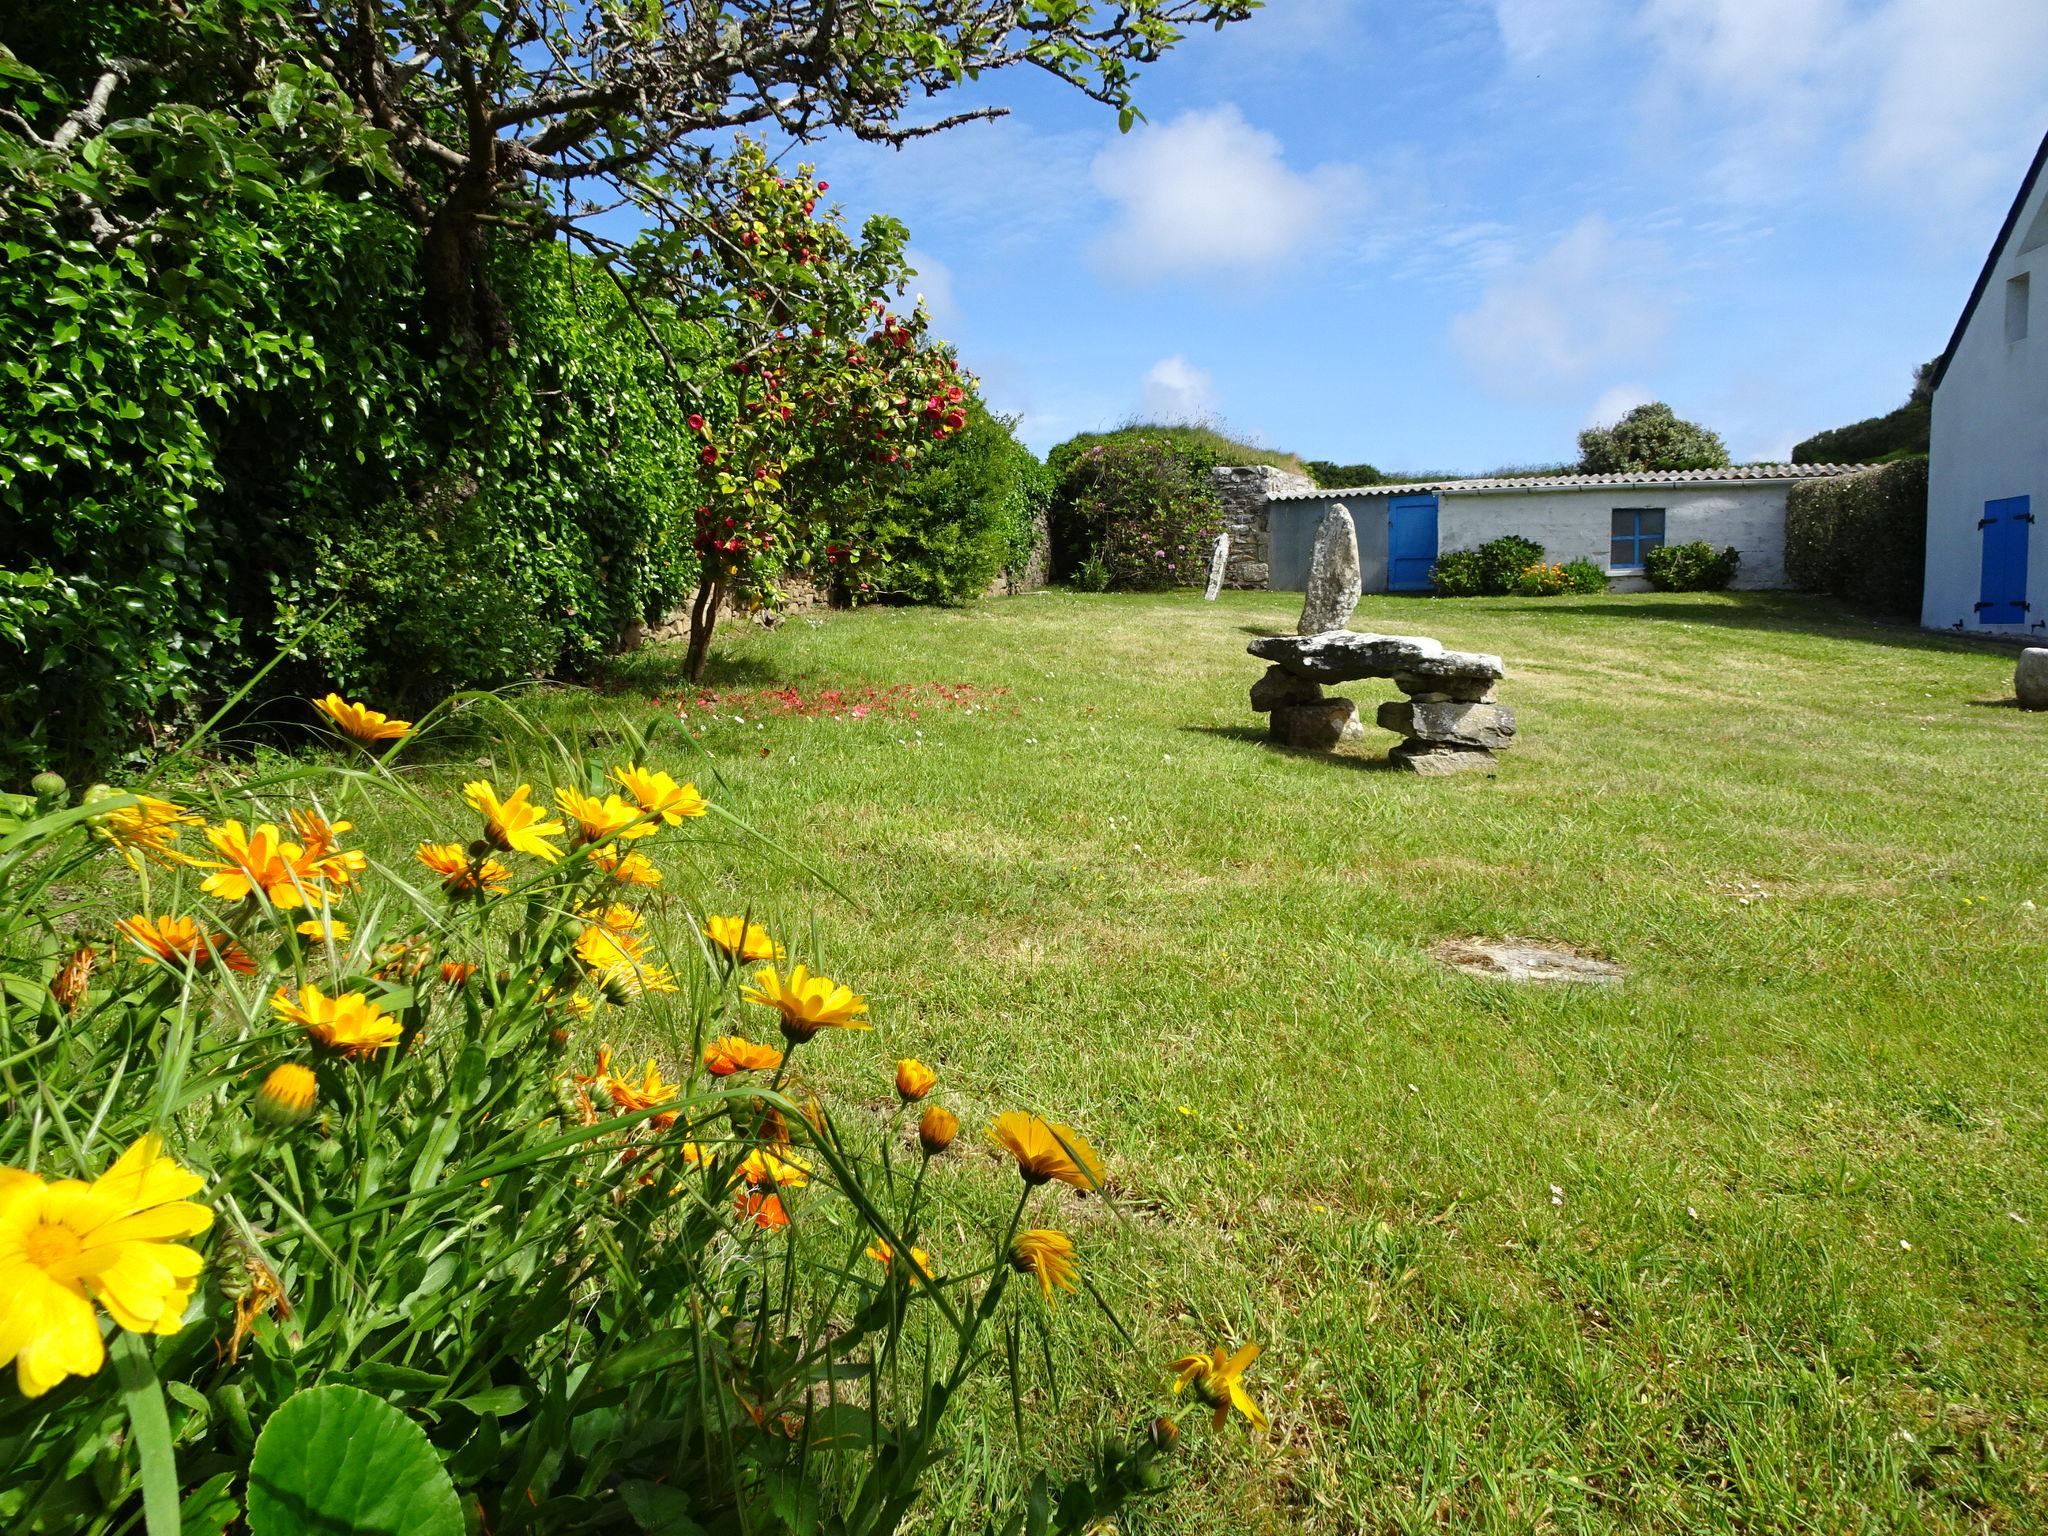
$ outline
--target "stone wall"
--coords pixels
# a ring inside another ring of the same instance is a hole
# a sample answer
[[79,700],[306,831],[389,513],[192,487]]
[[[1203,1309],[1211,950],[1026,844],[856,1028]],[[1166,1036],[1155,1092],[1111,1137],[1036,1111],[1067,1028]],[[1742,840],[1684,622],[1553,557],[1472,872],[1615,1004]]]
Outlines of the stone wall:
[[998,574],[991,584],[986,596],[1013,595],[1042,589],[1048,584],[1050,546],[1048,510],[1041,508],[1035,516],[1031,551],[1021,565]]
[[1269,466],[1251,465],[1247,466],[1220,466],[1210,471],[1210,487],[1222,507],[1223,525],[1231,540],[1224,584],[1234,588],[1266,589],[1270,581],[1270,550],[1267,513],[1268,499],[1277,493],[1314,490],[1316,485],[1309,477]]

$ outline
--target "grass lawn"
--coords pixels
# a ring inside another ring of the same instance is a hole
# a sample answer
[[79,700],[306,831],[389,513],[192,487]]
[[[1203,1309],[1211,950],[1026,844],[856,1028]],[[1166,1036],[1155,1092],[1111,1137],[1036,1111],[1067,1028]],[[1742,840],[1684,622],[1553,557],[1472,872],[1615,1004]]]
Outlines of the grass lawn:
[[[1193,1434],[1179,1491],[1148,1520],[1156,1531],[1483,1529],[2024,1530],[2048,1525],[2044,961],[2048,961],[2048,829],[2038,790],[2048,719],[2008,709],[2012,653],[1853,621],[1831,607],[1773,595],[1365,602],[1355,623],[1503,654],[1522,733],[1496,780],[1428,780],[1269,750],[1246,703],[1252,636],[1291,627],[1298,600],[1282,593],[1130,598],[1047,593],[955,611],[872,610],[722,636],[707,705],[678,681],[679,649],[631,657],[608,690],[549,693],[543,715],[602,751],[621,720],[684,719],[707,759],[691,762],[672,736],[654,755],[832,877],[848,902],[780,859],[738,845],[665,898],[756,909],[872,1000],[881,1038],[813,1048],[807,1065],[842,1100],[885,1102],[884,1053],[926,1059],[978,1147],[943,1170],[967,1211],[1004,1209],[1012,1187],[978,1149],[979,1127],[999,1108],[1032,1107],[1075,1123],[1104,1151],[1120,1204],[1056,1202],[1136,1344],[1125,1344],[1083,1296],[1060,1305],[1019,1441],[1005,1402],[969,1415],[926,1528],[939,1529],[1039,1465],[1077,1465],[1097,1427],[1147,1414],[1173,1355],[1217,1341],[1264,1344],[1249,1382],[1275,1419],[1270,1436]],[[1471,934],[1560,940],[1628,966],[1620,988],[1517,989],[1445,970],[1427,946]],[[810,707],[829,688],[866,713],[800,713],[757,692],[788,686]],[[939,1259],[978,1240],[943,1228],[931,1234]],[[1350,686],[1366,715],[1390,687]],[[453,781],[468,763],[416,769]]]

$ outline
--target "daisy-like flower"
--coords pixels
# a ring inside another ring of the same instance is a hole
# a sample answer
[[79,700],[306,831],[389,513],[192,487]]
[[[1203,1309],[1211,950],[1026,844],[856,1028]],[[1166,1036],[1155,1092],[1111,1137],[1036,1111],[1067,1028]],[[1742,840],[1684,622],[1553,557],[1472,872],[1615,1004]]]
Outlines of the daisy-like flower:
[[1054,1302],[1056,1289],[1074,1293],[1078,1286],[1079,1267],[1073,1242],[1065,1233],[1053,1229],[1026,1229],[1013,1238],[1008,1255],[1011,1266],[1018,1272],[1035,1276],[1045,1302]]
[[622,903],[614,902],[599,910],[579,909],[577,915],[583,922],[617,933],[626,933],[639,928],[643,920],[642,914],[635,909]]
[[351,931],[346,923],[329,917],[321,917],[300,922],[295,927],[295,931],[318,942],[341,942],[348,939]]
[[897,1062],[895,1076],[895,1086],[900,1098],[906,1103],[922,1100],[936,1083],[936,1074],[923,1063],[914,1059],[904,1059]]
[[662,872],[644,855],[637,852],[622,852],[613,844],[593,851],[589,861],[615,881],[625,884],[653,887],[662,883]]
[[170,1239],[200,1235],[212,1224],[213,1211],[188,1199],[205,1181],[164,1155],[161,1138],[152,1133],[136,1141],[110,1169],[89,1183],[68,1179],[51,1182],[20,1169],[0,1168],[0,1359],[0,1367],[12,1362],[22,1395],[36,1398],[72,1375],[92,1375],[104,1364],[104,1347],[94,1302],[126,1331],[167,1335],[179,1331],[203,1264],[199,1252]]
[[633,934],[594,926],[585,928],[575,942],[575,954],[607,997],[620,1005],[650,992],[674,992],[679,989],[671,973],[647,960],[645,941]]
[[139,958],[144,964],[162,964],[199,971],[209,968],[215,961],[241,974],[253,974],[257,967],[245,950],[227,932],[202,930],[193,918],[169,915],[152,918],[142,913],[116,923],[117,930],[141,951]]
[[781,1065],[783,1054],[769,1046],[755,1043],[735,1034],[714,1039],[705,1046],[702,1059],[706,1070],[715,1076],[724,1077],[743,1071],[771,1070]]
[[561,1012],[578,1021],[587,1020],[595,1014],[596,1005],[593,1000],[579,992],[561,993],[553,987],[543,987],[540,993],[539,1001],[544,1010]]
[[305,860],[328,882],[338,887],[345,886],[368,869],[368,857],[359,850],[342,850],[339,845],[339,834],[353,829],[349,821],[330,822],[318,811],[294,809],[289,812],[291,824],[303,847]]
[[311,701],[316,709],[328,717],[339,730],[365,746],[402,738],[412,731],[412,722],[392,718],[365,705],[344,700],[338,693],[331,693],[323,698]]
[[[622,1111],[631,1113],[675,1102],[683,1093],[679,1086],[665,1081],[656,1062],[649,1057],[638,1080],[606,1072],[602,1086],[614,1105]],[[657,1129],[665,1129],[674,1123],[676,1116],[674,1112],[652,1116],[649,1123]]]
[[780,961],[786,956],[785,947],[774,940],[760,923],[749,922],[743,915],[712,915],[707,918],[703,931],[711,943],[730,957],[741,962]]
[[753,1189],[802,1188],[810,1182],[810,1166],[799,1159],[763,1148],[756,1148],[749,1151],[734,1170],[734,1182]]
[[741,1191],[735,1201],[736,1216],[764,1230],[779,1230],[789,1226],[790,1219],[779,1195],[773,1192],[749,1189]]
[[496,859],[485,856],[473,859],[462,845],[454,843],[421,843],[416,857],[427,867],[442,876],[444,891],[453,897],[503,893],[514,878],[511,869]]
[[210,861],[192,860],[195,866],[216,871],[202,882],[201,891],[228,902],[241,901],[259,890],[277,909],[290,910],[309,905],[324,905],[331,899],[321,870],[300,845],[283,839],[276,825],[265,823],[250,832],[236,819],[206,828],[206,840],[221,857]]
[[937,1279],[929,1255],[924,1249],[912,1245],[908,1251],[908,1264],[899,1269],[897,1262],[898,1254],[887,1241],[878,1239],[865,1247],[865,1255],[880,1264],[894,1275],[901,1273],[909,1283],[915,1284],[920,1277],[927,1281]]
[[480,968],[476,963],[449,961],[441,963],[440,974],[443,981],[457,987],[465,986]]
[[998,1116],[989,1131],[989,1140],[1013,1157],[1026,1184],[1037,1186],[1055,1179],[1081,1189],[1100,1189],[1104,1179],[1099,1157],[1079,1134],[1064,1124],[1047,1122],[1026,1112],[1012,1111]]
[[614,768],[612,776],[644,813],[655,815],[670,826],[678,825],[683,819],[705,816],[709,810],[708,803],[692,783],[679,784],[667,771],[650,770],[636,765]]
[[928,1105],[919,1120],[918,1133],[920,1144],[927,1155],[938,1155],[951,1146],[960,1128],[958,1117],[952,1112],[939,1105]]
[[[172,847],[185,827],[203,825],[202,819],[172,802],[137,793],[131,797],[133,803],[95,814],[90,823],[96,833],[117,849],[131,868],[139,868],[143,858],[168,866],[182,862],[183,856]],[[122,793],[103,785],[90,787],[83,798],[87,805]]]
[[311,1040],[344,1056],[359,1059],[396,1044],[404,1031],[401,1021],[357,991],[330,997],[309,981],[294,999],[286,989],[279,989],[272,998],[272,1007],[279,1015],[302,1026]]
[[265,1077],[256,1094],[254,1109],[259,1120],[274,1128],[283,1128],[303,1122],[310,1114],[317,1100],[318,1083],[314,1072],[299,1063],[284,1063],[276,1067]]
[[575,825],[575,837],[579,845],[608,843],[614,838],[632,840],[652,835],[660,829],[640,807],[613,793],[601,799],[572,789],[557,788],[554,796],[556,805]]
[[775,1009],[782,1016],[781,1030],[791,1043],[802,1043],[826,1028],[868,1029],[873,1026],[865,1019],[866,999],[826,977],[811,975],[803,964],[796,965],[786,978],[775,968],[764,968],[755,974],[753,985],[742,989],[742,999]]
[[1220,1346],[1205,1354],[1192,1354],[1178,1358],[1170,1368],[1176,1373],[1175,1394],[1192,1385],[1197,1398],[1214,1410],[1213,1428],[1221,1430],[1233,1408],[1245,1416],[1256,1430],[1263,1431],[1268,1427],[1267,1417],[1242,1386],[1241,1376],[1261,1352],[1259,1344],[1245,1344],[1228,1357]]
[[526,853],[550,863],[562,857],[562,850],[548,839],[564,833],[563,822],[542,820],[545,813],[531,803],[531,786],[523,784],[501,800],[493,786],[485,781],[472,781],[464,786],[464,799],[485,818],[485,840],[502,851]]

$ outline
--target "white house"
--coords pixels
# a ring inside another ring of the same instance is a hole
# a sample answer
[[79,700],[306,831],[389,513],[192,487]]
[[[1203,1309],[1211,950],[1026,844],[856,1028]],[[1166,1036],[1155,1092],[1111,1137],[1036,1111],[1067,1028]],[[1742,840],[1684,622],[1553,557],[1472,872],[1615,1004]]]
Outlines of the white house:
[[1856,465],[1768,464],[1709,470],[1534,476],[1375,486],[1348,490],[1275,488],[1265,501],[1265,585],[1294,591],[1304,587],[1315,528],[1331,504],[1341,502],[1352,512],[1359,539],[1363,582],[1366,591],[1429,592],[1429,570],[1439,553],[1470,548],[1502,535],[1519,534],[1542,545],[1549,561],[1591,560],[1608,573],[1615,590],[1644,590],[1643,554],[1655,546],[1700,541],[1737,549],[1742,557],[1734,585],[1743,588],[1783,587],[1786,496],[1798,481],[1850,472]]
[[2048,137],[2044,137],[1933,376],[1927,544],[1922,621],[1925,626],[2018,633],[2048,629],[2048,554],[2036,553],[2033,532],[2035,512],[2048,509],[2048,174]]

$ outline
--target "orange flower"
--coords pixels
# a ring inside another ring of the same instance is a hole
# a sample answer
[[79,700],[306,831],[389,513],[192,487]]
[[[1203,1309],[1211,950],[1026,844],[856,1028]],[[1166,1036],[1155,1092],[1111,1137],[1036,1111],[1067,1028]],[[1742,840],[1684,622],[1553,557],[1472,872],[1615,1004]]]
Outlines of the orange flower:
[[704,1048],[703,1061],[705,1068],[715,1076],[724,1077],[743,1071],[771,1070],[782,1064],[782,1053],[768,1046],[757,1044],[737,1035],[715,1038]]
[[1056,1289],[1074,1293],[1078,1286],[1079,1267],[1073,1242],[1065,1233],[1051,1229],[1030,1229],[1017,1234],[1010,1247],[1009,1260],[1013,1270],[1036,1276],[1044,1301],[1054,1303]]
[[229,902],[244,900],[260,889],[274,907],[287,910],[307,905],[325,905],[330,899],[323,871],[299,844],[283,840],[276,825],[265,823],[249,833],[240,821],[232,819],[206,830],[207,841],[222,858],[216,861],[193,861],[196,866],[217,871],[202,882],[203,892]]
[[1268,1427],[1268,1419],[1241,1384],[1242,1374],[1261,1352],[1258,1344],[1246,1344],[1229,1357],[1220,1346],[1205,1354],[1192,1354],[1178,1358],[1170,1368],[1176,1373],[1175,1394],[1192,1385],[1197,1397],[1214,1410],[1213,1429],[1222,1430],[1233,1407],[1242,1413],[1256,1430],[1263,1431]]
[[480,967],[474,963],[449,961],[442,964],[440,968],[440,975],[445,982],[458,987],[466,985]]
[[[909,1264],[903,1267],[910,1272],[902,1276],[912,1285],[920,1278],[930,1281],[936,1278],[929,1254],[921,1248],[912,1245],[908,1251]],[[896,1252],[886,1240],[878,1239],[865,1248],[866,1256],[882,1265],[893,1274],[898,1273]]]
[[402,738],[412,731],[412,722],[392,718],[362,704],[344,700],[338,693],[331,693],[323,698],[312,700],[314,707],[328,717],[342,732],[365,745]]
[[317,1100],[317,1078],[311,1070],[297,1063],[285,1063],[276,1067],[267,1075],[257,1091],[254,1112],[263,1123],[274,1128],[283,1128],[300,1123],[310,1114]]
[[[655,1061],[649,1057],[638,1081],[606,1072],[602,1085],[616,1107],[630,1113],[672,1103],[682,1097],[679,1086],[665,1082]],[[652,1116],[650,1122],[656,1129],[665,1129],[675,1121],[675,1112]],[[601,1058],[608,1066],[610,1053],[607,1046]]]
[[928,1105],[920,1118],[918,1132],[920,1142],[926,1154],[937,1155],[950,1147],[960,1128],[958,1117],[952,1112],[939,1105]]
[[339,835],[352,829],[352,823],[345,821],[331,823],[317,811],[293,809],[288,813],[294,830],[303,845],[305,858],[326,880],[337,886],[344,886],[368,869],[368,857],[359,850],[342,850],[339,846]]
[[344,1056],[359,1059],[395,1045],[403,1033],[402,1023],[358,991],[331,997],[324,995],[316,984],[308,982],[295,999],[283,988],[272,997],[272,1008],[283,1017],[303,1026],[311,1040]]
[[200,971],[206,969],[216,961],[241,974],[253,974],[257,967],[245,950],[226,932],[204,932],[191,917],[167,916],[151,918],[141,913],[116,923],[116,928],[141,951],[140,960],[146,964],[163,964]]
[[672,973],[647,959],[645,941],[632,934],[595,926],[585,928],[575,942],[575,953],[599,987],[613,1003],[622,1004],[650,992],[674,992],[678,989]]
[[936,1075],[931,1069],[915,1059],[903,1059],[896,1064],[895,1085],[900,1098],[907,1103],[922,1100],[936,1083]]
[[1026,1184],[1036,1186],[1055,1179],[1081,1189],[1100,1188],[1104,1180],[1099,1158],[1080,1135],[1070,1127],[1016,1110],[999,1115],[989,1131],[990,1140],[1013,1157]]
[[498,860],[485,856],[472,858],[462,845],[454,843],[421,843],[417,856],[424,865],[443,877],[443,891],[454,897],[483,894],[500,894],[508,888],[513,877],[512,871]]
[[[185,859],[170,845],[178,839],[184,827],[202,825],[202,818],[171,802],[146,795],[129,795],[133,803],[95,814],[91,822],[94,832],[115,847],[131,868],[139,868],[142,857],[171,867]],[[124,794],[104,785],[93,785],[86,792],[82,801],[88,805]]]
[[785,1229],[791,1222],[779,1195],[772,1192],[749,1189],[743,1191],[736,1197],[735,1206],[736,1214],[744,1220],[750,1220],[756,1227],[766,1230]]
[[590,856],[590,862],[613,879],[623,884],[639,885],[652,887],[661,884],[663,877],[661,871],[645,856],[636,852],[620,853],[614,844],[594,851]]

